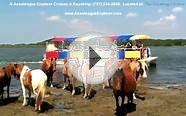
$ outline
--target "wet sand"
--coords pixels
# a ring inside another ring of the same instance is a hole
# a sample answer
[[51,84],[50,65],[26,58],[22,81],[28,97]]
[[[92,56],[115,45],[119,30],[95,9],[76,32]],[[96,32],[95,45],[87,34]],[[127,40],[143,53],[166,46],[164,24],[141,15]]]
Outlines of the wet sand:
[[[78,95],[72,96],[70,92],[61,88],[47,88],[47,90],[43,105],[43,113],[38,113],[34,111],[34,100],[30,105],[23,107],[22,104],[22,99],[23,101],[22,95],[19,97],[11,97],[10,100],[5,100],[5,102],[0,104],[0,115],[3,116],[32,116],[36,115],[47,116],[74,116],[113,116],[115,111],[115,101],[111,89],[102,89],[100,84],[93,88],[96,90],[96,94],[92,99],[88,100],[83,98],[83,94],[82,93]],[[147,99],[143,100],[138,99],[133,102],[136,104],[125,104],[123,107],[126,109],[124,113],[127,113],[128,116],[173,116],[177,115],[178,116],[182,116],[186,114],[186,103],[185,105],[186,97],[186,86],[176,87],[167,88],[157,87],[152,87],[148,85],[141,84],[138,88],[137,95],[143,95]]]

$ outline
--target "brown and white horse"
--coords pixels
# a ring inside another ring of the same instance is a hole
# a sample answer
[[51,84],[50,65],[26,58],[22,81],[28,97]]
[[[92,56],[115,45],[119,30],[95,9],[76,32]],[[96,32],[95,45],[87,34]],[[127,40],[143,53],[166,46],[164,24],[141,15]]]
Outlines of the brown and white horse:
[[136,65],[134,69],[131,68],[131,62],[133,62],[133,61],[125,59],[125,60],[120,61],[118,68],[118,69],[113,76],[113,92],[115,97],[116,103],[116,109],[120,109],[121,107],[124,103],[125,96],[129,97],[128,98],[128,103],[133,103],[133,95],[136,89],[137,85],[136,72],[142,70],[138,64],[139,63],[135,63]]
[[21,105],[25,106],[27,104],[26,99],[26,88],[29,92],[29,99],[30,101],[31,93],[31,92],[35,94],[36,96],[35,110],[38,111],[36,110],[41,110],[41,106],[45,93],[47,79],[47,75],[40,69],[32,70],[27,66],[22,64],[15,64],[15,70],[17,75],[20,75],[20,80],[23,93],[23,104]]
[[0,68],[0,93],[2,96],[1,97],[3,101],[3,89],[6,85],[7,87],[7,98],[9,98],[9,88],[11,80],[11,76],[14,75],[15,75],[15,71],[14,66],[15,65],[11,64],[7,65],[6,67]]
[[53,79],[53,75],[56,70],[56,59],[45,59],[44,61],[43,59],[42,69],[45,73],[47,76],[47,86],[49,86],[53,87],[52,83]]

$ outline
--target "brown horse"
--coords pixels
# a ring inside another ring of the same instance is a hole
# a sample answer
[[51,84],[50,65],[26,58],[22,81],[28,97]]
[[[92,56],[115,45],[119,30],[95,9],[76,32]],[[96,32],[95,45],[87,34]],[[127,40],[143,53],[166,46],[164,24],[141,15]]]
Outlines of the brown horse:
[[6,85],[7,87],[7,98],[9,98],[9,88],[11,80],[11,76],[14,75],[15,77],[15,68],[13,64],[10,64],[5,67],[1,68],[0,69],[0,93],[2,96],[1,97],[3,101],[3,89]]
[[128,98],[128,103],[133,103],[133,94],[135,91],[137,86],[137,82],[135,73],[134,72],[131,68],[130,66],[131,60],[122,60],[119,64],[118,69],[113,76],[113,92],[115,97],[116,103],[116,110],[121,109],[121,107],[124,103],[125,96],[129,97]]
[[45,59],[43,62],[42,66],[42,70],[44,71],[47,76],[47,86],[49,86],[53,87],[52,83],[53,79],[53,75],[56,70],[56,59]]

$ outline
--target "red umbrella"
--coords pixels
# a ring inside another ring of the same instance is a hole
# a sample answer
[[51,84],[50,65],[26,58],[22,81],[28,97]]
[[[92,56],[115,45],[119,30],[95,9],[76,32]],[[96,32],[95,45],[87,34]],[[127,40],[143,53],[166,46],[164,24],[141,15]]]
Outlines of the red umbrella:
[[113,41],[117,39],[118,36],[112,35],[111,36],[107,36],[101,39],[102,41],[111,40]]
[[53,42],[62,42],[66,39],[63,37],[56,37],[51,40]]

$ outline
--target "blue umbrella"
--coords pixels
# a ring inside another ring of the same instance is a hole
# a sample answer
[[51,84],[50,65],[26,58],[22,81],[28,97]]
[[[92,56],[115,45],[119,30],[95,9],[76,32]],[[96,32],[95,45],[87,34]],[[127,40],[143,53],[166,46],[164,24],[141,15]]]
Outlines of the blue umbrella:
[[131,37],[135,35],[119,35],[117,39],[117,41],[126,41],[130,40]]
[[77,37],[71,37],[69,38],[65,38],[64,42],[72,43]]

